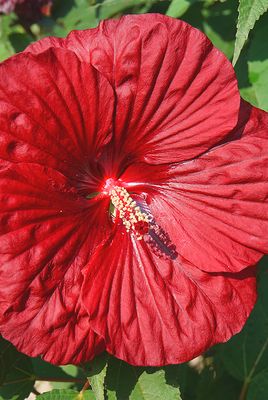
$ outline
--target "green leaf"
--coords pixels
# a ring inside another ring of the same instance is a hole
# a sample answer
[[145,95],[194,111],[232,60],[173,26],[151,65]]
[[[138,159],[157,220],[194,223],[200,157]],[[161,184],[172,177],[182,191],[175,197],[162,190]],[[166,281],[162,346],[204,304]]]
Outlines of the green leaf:
[[105,400],[105,385],[104,383],[106,375],[107,369],[107,363],[108,355],[105,353],[97,357],[90,363],[88,363],[87,368],[89,371],[88,376],[89,382],[97,400]]
[[95,398],[91,391],[87,391],[83,392],[79,392],[69,389],[64,389],[60,390],[56,389],[49,392],[47,392],[41,395],[37,396],[37,400],[95,400]]
[[255,94],[257,101],[258,106],[264,110],[268,111],[268,51],[267,42],[263,39],[268,37],[268,14],[266,14],[261,20],[256,29],[252,38],[251,43],[249,49],[249,59],[248,63],[249,75],[249,79]]
[[202,14],[204,19],[204,23],[203,28],[204,32],[209,38],[212,41],[213,45],[220,49],[229,58],[233,57],[234,43],[235,41],[236,5],[232,0],[227,0],[223,2],[219,2],[215,3],[203,8]]
[[182,399],[191,400],[196,400],[196,389],[198,385],[198,382],[200,378],[200,375],[195,368],[191,367],[187,362],[183,364],[166,366],[164,369],[165,373],[166,382],[170,385],[180,388],[181,394]]
[[165,373],[162,369],[153,373],[143,372],[139,378],[137,383],[130,397],[131,400],[177,400],[181,399],[179,388],[175,388],[167,384],[165,378]]
[[177,387],[177,382],[174,378],[175,370],[169,370],[169,376],[166,381],[167,370],[156,368],[152,368],[134,367],[120,360],[110,357],[108,361],[108,366],[105,381],[107,400],[124,400],[128,399],[133,400],[181,400],[180,391]]
[[238,61],[235,66],[236,77],[237,77],[240,93],[241,97],[250,103],[254,106],[259,107],[258,101],[256,96],[255,89],[251,84],[249,80],[248,71],[248,48],[244,48]]
[[2,61],[13,55],[15,52],[13,47],[9,40],[8,36],[10,32],[10,25],[12,20],[12,16],[1,16],[0,14],[0,61]]
[[122,361],[112,357],[109,359],[106,377],[105,382],[108,398],[110,400],[122,400],[129,399],[130,395],[134,388],[137,382],[139,377],[144,370],[144,368],[136,367],[136,368]]
[[8,40],[9,40],[12,47],[16,53],[19,52],[23,51],[33,40],[29,35],[25,33],[11,32],[9,35]]
[[176,18],[180,17],[181,16],[188,10],[191,5],[192,4],[196,2],[198,0],[173,0],[170,5],[166,13],[166,15]]
[[257,303],[244,328],[241,333],[233,337],[230,341],[225,344],[218,346],[219,354],[228,372],[237,379],[244,382],[244,387],[247,387],[257,374],[267,369],[268,361],[268,293],[267,289],[268,285],[268,275],[267,271],[268,263],[268,257],[264,257],[261,263],[262,268],[259,279],[258,292],[259,295]]
[[240,89],[240,94],[242,98],[252,104],[253,106],[258,107],[259,107],[259,104],[257,99],[256,94],[254,87],[250,86],[249,87],[243,88]]
[[221,50],[228,58],[231,58],[233,53],[234,43],[235,42],[231,41],[223,40],[220,34],[215,30],[214,30],[212,26],[205,22],[204,23],[204,32],[212,42],[214,46]]
[[[35,380],[50,381],[62,381],[70,386],[81,389],[84,385],[86,381],[86,377],[78,367],[74,366],[70,366],[58,367],[44,361],[39,358],[30,358],[20,353],[8,342],[0,338],[0,375],[1,379],[0,384],[0,400],[24,400],[29,395],[33,388]],[[92,393],[91,399],[95,399]]]
[[264,371],[255,377],[250,384],[246,399],[249,400],[261,400],[268,399],[268,371]]
[[222,2],[211,3],[207,0],[205,5],[198,1],[191,5],[191,6],[183,16],[183,20],[204,32],[212,42],[214,46],[221,50],[230,59],[232,59],[235,39],[236,5],[233,0],[226,0]]
[[241,51],[248,37],[250,31],[254,26],[256,22],[260,17],[264,13],[268,10],[268,0],[240,0],[238,9],[239,13],[237,28],[236,39],[234,52],[233,63],[234,66],[237,61]]
[[100,20],[110,18],[115,16],[120,15],[124,12],[129,10],[134,7],[136,12],[139,12],[139,7],[145,6],[146,8],[152,6],[152,4],[156,3],[160,0],[105,0],[100,3],[96,5],[96,9],[97,15]]
[[10,343],[1,338],[0,339],[0,386],[0,400],[4,399],[7,400],[24,400],[30,393],[33,387],[35,380],[31,363],[31,359],[24,355],[18,352],[14,346]]
[[16,17],[12,14],[10,15],[6,15],[0,16],[0,61],[2,61],[13,55],[17,52],[23,51],[33,40],[33,39],[29,34],[25,32],[24,28],[16,22]]
[[61,32],[77,29],[85,29],[89,28],[94,27],[98,24],[98,20],[96,16],[96,7],[89,4],[88,0],[65,0],[66,2],[63,7],[59,6],[55,11],[54,15],[56,19],[56,26],[54,27],[54,31],[58,26],[65,29]]
[[145,7],[143,10],[147,9],[154,3],[158,2],[160,0],[105,0],[96,2],[87,0],[66,0],[66,2],[63,6],[59,5],[56,8],[53,13],[57,23],[52,24],[49,29],[51,33],[58,33],[59,28],[60,30],[59,35],[64,36],[64,30],[83,29],[94,27],[98,24],[100,20],[110,18],[121,14],[125,11],[135,8],[135,12],[140,12],[139,7]]
[[134,12],[137,13],[148,13],[153,6],[155,2],[156,4],[157,2],[157,0],[147,0],[145,4],[143,5],[139,5],[139,6],[134,8]]

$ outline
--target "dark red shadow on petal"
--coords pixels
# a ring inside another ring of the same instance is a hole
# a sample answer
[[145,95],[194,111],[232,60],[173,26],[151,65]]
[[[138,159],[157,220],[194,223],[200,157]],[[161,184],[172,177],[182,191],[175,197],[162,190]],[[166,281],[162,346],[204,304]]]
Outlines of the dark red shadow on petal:
[[215,146],[224,144],[230,141],[240,139],[244,131],[246,125],[250,118],[252,110],[253,107],[248,103],[241,98],[238,120],[237,124],[233,130],[221,141]]

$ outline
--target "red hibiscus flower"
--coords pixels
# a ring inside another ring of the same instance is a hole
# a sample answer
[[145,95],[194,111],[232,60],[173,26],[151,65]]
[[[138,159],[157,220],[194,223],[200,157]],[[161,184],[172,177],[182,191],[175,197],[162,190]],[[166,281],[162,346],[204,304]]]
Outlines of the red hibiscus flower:
[[53,0],[0,0],[0,13],[8,14],[14,11],[23,22],[31,23],[40,19],[44,15],[49,16],[51,11]]
[[137,15],[103,22],[95,29],[71,33],[67,39],[47,38],[31,46],[24,52],[0,64],[0,158],[0,202],[1,206],[0,259],[0,332],[23,352],[33,356],[42,355],[44,359],[57,364],[80,363],[105,350],[134,365],[161,365],[189,360],[215,343],[226,341],[242,328],[255,302],[255,264],[268,249],[268,177],[267,114],[249,105],[240,99],[235,76],[230,63],[202,33],[183,22],[160,15]]

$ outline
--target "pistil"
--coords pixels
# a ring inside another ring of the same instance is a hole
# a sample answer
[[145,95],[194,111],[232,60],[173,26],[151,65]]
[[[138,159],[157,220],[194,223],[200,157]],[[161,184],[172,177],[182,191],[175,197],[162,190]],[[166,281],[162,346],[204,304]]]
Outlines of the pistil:
[[142,240],[145,234],[147,234],[149,230],[149,219],[147,215],[146,215],[132,198],[128,192],[124,187],[117,186],[113,186],[113,187],[109,194],[110,194],[111,201],[115,208],[118,212],[119,216],[127,231],[128,232],[133,232],[136,236],[137,240]]

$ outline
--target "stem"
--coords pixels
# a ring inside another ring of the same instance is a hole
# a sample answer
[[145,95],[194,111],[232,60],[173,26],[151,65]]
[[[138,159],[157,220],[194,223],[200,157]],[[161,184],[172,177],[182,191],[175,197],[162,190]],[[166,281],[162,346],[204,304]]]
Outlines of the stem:
[[84,385],[81,391],[80,390],[80,395],[82,398],[83,393],[88,389],[90,385],[89,380],[87,380]]
[[247,377],[244,382],[239,396],[239,400],[246,400],[246,399],[248,388],[250,381]]
[[35,377],[35,380],[40,381],[60,382],[80,383],[83,383],[84,381],[84,379],[74,378],[61,378],[43,377]]
[[260,351],[247,377],[246,377],[240,393],[239,400],[246,400],[246,398],[248,387],[254,374],[257,367],[265,351],[268,344],[268,338],[267,338]]

